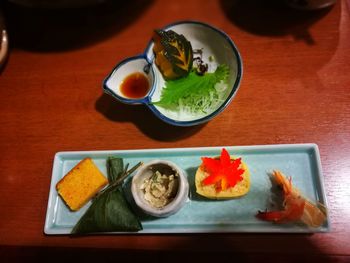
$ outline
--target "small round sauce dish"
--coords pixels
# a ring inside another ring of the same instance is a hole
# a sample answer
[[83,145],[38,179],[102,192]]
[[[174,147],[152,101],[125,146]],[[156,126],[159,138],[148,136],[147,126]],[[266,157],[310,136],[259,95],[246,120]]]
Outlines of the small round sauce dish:
[[[115,66],[111,73],[105,79],[103,85],[104,91],[123,103],[132,104],[143,104],[149,108],[158,118],[167,123],[176,126],[192,126],[201,124],[209,121],[222,112],[231,102],[238,90],[243,73],[243,68],[241,56],[236,46],[229,36],[219,29],[205,23],[194,21],[179,21],[163,28],[162,31],[173,31],[180,35],[184,36],[191,44],[193,51],[192,60],[194,64],[199,55],[207,67],[207,71],[212,74],[221,66],[227,66],[228,70],[224,85],[215,87],[217,94],[208,99],[203,102],[196,99],[191,102],[190,107],[184,103],[185,107],[180,106],[175,109],[170,107],[165,107],[160,104],[164,91],[169,83],[164,77],[156,64],[157,60],[154,51],[157,47],[156,43],[151,39],[143,54],[125,59]],[[123,93],[121,88],[123,83],[128,76],[135,73],[141,73],[148,79],[149,87],[139,95],[134,97]],[[195,107],[199,105],[212,105],[204,110],[192,111],[191,107]],[[179,104],[183,105],[182,100],[178,100]]]
[[113,85],[105,85],[105,92],[111,95],[121,102],[128,104],[148,104],[151,95],[154,87],[155,77],[154,72],[149,61],[143,56],[138,56],[130,58],[124,60],[118,64],[108,78],[108,83],[113,83]]
[[153,160],[140,168],[136,174],[132,177],[131,192],[134,200],[137,206],[145,213],[155,217],[167,217],[176,213],[182,208],[188,198],[189,186],[185,172],[173,162],[162,160]]

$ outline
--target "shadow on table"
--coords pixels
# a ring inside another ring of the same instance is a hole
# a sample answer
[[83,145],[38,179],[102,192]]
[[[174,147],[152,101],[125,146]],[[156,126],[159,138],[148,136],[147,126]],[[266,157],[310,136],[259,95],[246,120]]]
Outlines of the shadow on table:
[[[185,249],[170,248],[166,251],[154,250],[155,251],[137,250],[105,249],[91,248],[67,248],[45,247],[0,247],[0,255],[3,263],[11,262],[48,262],[52,263],[59,262],[148,262],[156,263],[189,262],[211,263],[216,262],[283,262],[287,263],[304,262],[322,262],[322,263],[346,261],[347,256],[332,256],[324,254],[311,244],[307,236],[279,235],[258,235],[243,235],[218,236],[214,235],[186,235],[177,239],[184,241],[181,246]],[[129,236],[130,239],[135,239],[136,244],[137,236]],[[145,237],[144,242],[149,238],[153,241],[153,237]],[[112,244],[113,237],[109,237]],[[285,247],[279,251],[276,249]],[[297,250],[301,247],[302,251]]]
[[[83,7],[67,8],[49,8],[45,6],[39,5],[39,7],[29,7],[22,5],[18,5],[6,1],[2,3],[3,8],[10,41],[12,47],[39,52],[62,51],[79,48],[91,45],[119,32],[132,23],[152,4],[153,0],[133,0],[123,1],[101,0],[99,4],[89,5],[84,5]],[[49,4],[49,1],[31,1],[38,4],[45,3]]]
[[[287,6],[284,1],[276,0],[258,1],[260,0],[221,0],[221,6],[227,18],[236,26],[245,31],[255,35],[266,37],[265,39],[259,38],[255,39],[257,44],[245,45],[243,51],[243,58],[246,63],[248,73],[250,65],[252,77],[258,72],[261,65],[255,64],[255,55],[264,53],[264,57],[272,59],[266,61],[268,65],[277,70],[281,79],[298,79],[302,81],[305,87],[317,87],[317,89],[327,92],[327,88],[323,86],[322,82],[319,78],[318,73],[333,57],[337,50],[339,43],[339,32],[342,9],[344,3],[339,3],[334,6],[324,9],[309,11],[298,10]],[[298,75],[291,75],[291,72],[298,72]],[[268,40],[267,37],[273,38],[275,40]],[[280,41],[274,41],[279,38],[283,40]],[[291,35],[292,39],[286,38]]]
[[95,106],[96,110],[102,114],[108,119],[112,121],[119,122],[132,122],[146,135],[156,140],[165,141],[176,141],[183,138],[189,137],[197,132],[206,125],[205,124],[189,127],[179,127],[170,125],[164,122],[155,116],[146,106],[142,105],[129,105],[123,104],[119,102],[107,94],[103,94],[96,102]]
[[302,11],[288,7],[282,0],[269,0],[265,1],[255,0],[221,0],[221,5],[227,17],[236,25],[242,29],[251,33],[259,35],[272,36],[278,36],[291,35],[296,39],[304,41],[310,45],[314,45],[315,41],[309,32],[309,28],[328,13],[333,8],[331,7],[324,9],[309,11]]

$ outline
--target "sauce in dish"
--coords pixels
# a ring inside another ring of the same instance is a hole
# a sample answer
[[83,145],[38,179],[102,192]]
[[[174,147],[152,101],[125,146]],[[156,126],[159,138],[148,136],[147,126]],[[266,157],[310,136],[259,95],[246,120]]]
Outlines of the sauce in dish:
[[135,72],[127,76],[122,82],[120,88],[121,93],[126,97],[133,99],[141,98],[147,95],[148,92],[150,88],[150,86],[149,82],[147,78],[143,73],[139,72]]

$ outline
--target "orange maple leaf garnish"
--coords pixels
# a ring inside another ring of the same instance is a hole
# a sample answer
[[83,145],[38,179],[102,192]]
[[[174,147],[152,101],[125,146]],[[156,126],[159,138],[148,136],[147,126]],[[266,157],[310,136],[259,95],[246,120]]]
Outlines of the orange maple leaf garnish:
[[205,185],[215,184],[215,188],[217,192],[219,192],[228,188],[233,187],[240,181],[243,180],[242,174],[244,173],[244,169],[240,169],[241,162],[241,158],[236,159],[232,160],[227,150],[223,148],[221,154],[220,158],[216,158],[202,157],[202,166],[209,175],[201,182]]

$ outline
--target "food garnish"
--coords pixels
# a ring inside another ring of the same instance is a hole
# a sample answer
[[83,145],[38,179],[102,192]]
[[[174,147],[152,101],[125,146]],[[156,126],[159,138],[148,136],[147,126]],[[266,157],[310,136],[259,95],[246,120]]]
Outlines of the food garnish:
[[208,70],[208,64],[203,61],[201,57],[195,57],[194,60],[195,63],[197,64],[196,67],[194,67],[196,70],[197,75],[203,76]]
[[230,187],[234,187],[239,181],[243,180],[242,174],[244,173],[244,169],[239,169],[241,162],[241,158],[233,160],[230,159],[230,156],[226,149],[222,149],[221,155],[219,159],[211,158],[207,157],[203,157],[202,160],[204,168],[210,175],[201,182],[205,185],[209,185],[214,184],[217,192],[221,192],[219,191],[225,190]]
[[324,205],[318,202],[317,205],[308,200],[300,193],[298,189],[292,186],[292,182],[291,177],[287,179],[283,173],[279,171],[273,171],[272,177],[279,187],[281,187],[283,192],[283,210],[273,211],[258,211],[257,218],[267,221],[271,221],[275,223],[302,222],[308,226],[317,228],[321,226],[327,218],[327,214],[326,209]]
[[201,113],[206,113],[216,108],[223,100],[223,96],[227,87],[226,83],[229,73],[229,69],[227,65],[223,64],[218,66],[214,73],[206,73],[202,76],[198,75],[195,71],[191,71],[187,77],[175,80],[167,81],[162,91],[160,100],[152,104],[171,110],[179,111],[180,113],[188,113],[192,114]]
[[100,190],[108,183],[107,178],[102,174],[98,168],[94,163],[91,158],[86,158],[82,160],[65,175],[56,185],[56,190],[70,210],[75,211],[79,210],[85,204]]
[[143,191],[145,200],[152,206],[156,208],[162,208],[168,204],[173,201],[177,193],[179,185],[179,179],[177,173],[169,175],[163,174],[157,171],[149,178],[145,179],[140,188]]
[[242,162],[241,158],[234,158],[230,156],[227,150],[223,147],[220,157],[213,158],[205,157],[202,158],[202,165],[197,169],[195,182],[196,184],[197,193],[205,197],[218,199],[223,198],[229,198],[241,196],[247,193],[250,187],[250,175],[247,166]]
[[166,31],[162,30],[155,30],[153,38],[154,42],[153,50],[155,54],[155,62],[161,72],[165,80],[171,80],[187,76],[192,68],[193,58],[193,52],[191,44],[183,35],[180,35],[175,32],[171,30]]
[[115,157],[109,157],[107,160],[107,168],[109,185],[94,198],[91,205],[74,227],[71,233],[74,234],[81,234],[101,232],[130,231],[138,231],[143,229],[140,221],[136,215],[134,214],[125,198],[122,187],[122,184],[125,178],[136,170],[142,163],[140,162],[129,170],[128,169],[128,164],[124,169],[123,161],[121,158]]
[[[195,54],[199,56],[194,57],[193,60],[194,61],[196,65],[193,67],[196,69],[196,73],[199,75],[204,75],[208,70],[208,64],[206,63],[202,60],[203,50],[201,49],[197,49],[193,51],[194,53]],[[210,61],[210,56],[209,59]]]

